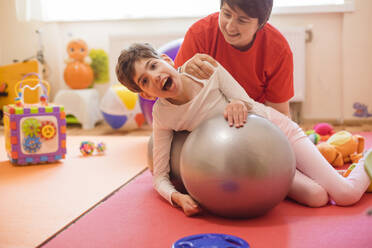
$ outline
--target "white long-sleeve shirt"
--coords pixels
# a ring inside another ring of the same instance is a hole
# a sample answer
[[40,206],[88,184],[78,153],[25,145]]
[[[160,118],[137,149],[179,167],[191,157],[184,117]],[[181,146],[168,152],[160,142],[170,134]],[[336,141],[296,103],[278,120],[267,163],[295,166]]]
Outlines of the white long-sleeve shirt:
[[218,65],[211,77],[207,80],[200,80],[188,74],[184,74],[201,83],[203,87],[193,99],[186,103],[181,105],[175,105],[163,98],[158,99],[153,108],[153,160],[154,166],[153,183],[156,190],[166,199],[172,204],[171,195],[176,190],[169,178],[170,167],[169,163],[170,155],[170,151],[173,135],[173,131],[179,131],[186,130],[191,132],[202,122],[218,114],[223,115],[225,109],[228,103],[232,100],[240,100],[250,105],[250,112],[268,119],[269,111],[266,106],[251,99],[237,81],[220,65]]

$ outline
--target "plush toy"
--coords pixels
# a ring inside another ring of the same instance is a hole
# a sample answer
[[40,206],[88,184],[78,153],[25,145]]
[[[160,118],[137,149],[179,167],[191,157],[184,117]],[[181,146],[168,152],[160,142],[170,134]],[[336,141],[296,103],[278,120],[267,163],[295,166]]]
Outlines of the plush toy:
[[333,126],[327,123],[319,123],[315,125],[314,125],[313,129],[315,132],[315,133],[319,134],[322,141],[326,141],[330,136],[334,134]]
[[357,135],[353,135],[349,132],[345,131],[339,131],[331,136],[326,142],[321,143],[317,145],[318,150],[319,150],[329,163],[335,167],[343,166],[346,163],[350,163],[350,162],[354,163],[358,162],[363,155],[362,153],[364,149],[364,137]]
[[306,134],[313,144],[317,145],[318,144],[320,140],[320,136],[319,134],[314,131],[316,130],[309,130],[305,132]]
[[107,53],[102,49],[91,49],[89,53],[89,57],[91,58],[91,63],[90,65],[93,70],[94,74],[94,83],[106,83],[110,81],[109,78],[109,61]]
[[88,51],[88,47],[85,41],[80,39],[76,39],[78,40],[73,40],[68,43],[67,50],[69,57],[66,61],[67,65],[64,71],[64,79],[66,83],[70,88],[75,89],[83,89],[87,88],[92,85],[94,78],[94,74],[92,69],[90,65],[89,57],[87,57]]

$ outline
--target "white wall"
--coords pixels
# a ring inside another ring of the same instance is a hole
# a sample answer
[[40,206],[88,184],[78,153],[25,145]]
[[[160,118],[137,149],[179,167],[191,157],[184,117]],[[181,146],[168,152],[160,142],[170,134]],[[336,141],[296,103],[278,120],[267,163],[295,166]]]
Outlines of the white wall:
[[342,22],[343,14],[339,13],[331,14],[315,14],[293,15],[287,15],[273,16],[271,23],[278,26],[288,26],[292,25],[305,26],[311,26],[313,37],[312,41],[307,44],[306,57],[306,63],[307,67],[306,74],[306,92],[305,101],[303,105],[303,117],[309,119],[339,119],[341,114],[340,103],[340,95],[341,67],[341,54],[342,44],[341,40],[342,30]]
[[372,5],[372,1],[368,0],[356,0],[356,14],[351,13],[345,15],[342,24],[343,32],[341,37],[342,43],[342,62],[343,66],[341,74],[343,81],[343,85],[344,93],[342,97],[343,101],[343,106],[345,119],[349,119],[352,115],[354,111],[351,107],[354,102],[360,102],[369,106],[369,113],[372,113],[372,31],[371,23]]
[[[313,38],[312,42],[307,44],[306,99],[303,105],[303,119],[320,119],[340,121],[358,119],[353,116],[354,110],[351,106],[356,100],[368,105],[372,113],[372,100],[370,96],[372,91],[372,72],[371,68],[372,40],[368,18],[372,10],[372,1],[362,0],[355,0],[356,11],[351,13],[308,14],[296,15],[273,15],[270,22],[278,27],[295,26],[312,26]],[[22,23],[17,21],[15,15],[14,4],[13,0],[0,0],[0,28],[1,32],[0,47],[0,65],[11,63],[12,59],[23,59],[36,53],[38,45],[35,29],[42,28],[46,59],[52,68],[52,74],[50,80],[53,95],[58,89],[66,87],[63,81],[64,60],[67,56],[65,49],[67,43],[71,37],[82,38],[86,40],[90,48],[101,48],[109,51],[109,37],[111,36],[127,34],[129,36],[153,33],[159,33],[170,39],[176,35],[184,33],[187,29],[197,18],[164,20],[139,20],[99,22],[67,23]]]
[[10,0],[0,0],[0,65],[11,63],[13,59],[17,59],[22,60],[26,58],[36,54],[38,43],[37,35],[35,34],[35,30],[39,28],[42,25],[39,23],[21,23],[16,20],[16,15],[14,7],[14,1]]

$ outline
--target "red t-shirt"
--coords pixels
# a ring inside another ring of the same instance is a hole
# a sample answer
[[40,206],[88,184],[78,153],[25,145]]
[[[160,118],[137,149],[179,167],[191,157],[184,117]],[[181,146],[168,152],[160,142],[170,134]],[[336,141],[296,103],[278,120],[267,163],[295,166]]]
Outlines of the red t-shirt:
[[182,65],[196,53],[205,53],[210,55],[229,71],[234,78],[240,83],[250,97],[259,102],[264,103],[266,100],[275,103],[279,103],[287,101],[294,95],[293,82],[293,56],[287,41],[279,31],[269,24],[267,24],[256,33],[256,37],[252,46],[247,51],[241,51],[235,48],[226,42],[218,26],[218,12],[206,17],[193,24],[186,33],[182,44],[175,59],[176,68]]

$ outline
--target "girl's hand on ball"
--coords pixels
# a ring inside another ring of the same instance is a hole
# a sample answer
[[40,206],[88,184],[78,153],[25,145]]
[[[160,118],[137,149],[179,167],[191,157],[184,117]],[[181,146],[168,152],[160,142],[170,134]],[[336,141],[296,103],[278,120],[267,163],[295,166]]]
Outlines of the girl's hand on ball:
[[189,195],[185,194],[183,194],[182,200],[182,204],[181,206],[186,216],[190,216],[189,217],[200,213],[201,212],[201,208],[199,206]]
[[201,208],[199,207],[198,203],[193,200],[188,194],[182,194],[177,192],[172,194],[172,201],[182,208],[186,216],[190,216],[189,217],[197,214],[201,212]]
[[236,128],[243,127],[246,122],[247,117],[248,113],[248,110],[246,106],[243,101],[237,100],[232,100],[226,107],[224,112],[224,116],[225,118],[228,122],[230,126],[236,125],[235,126]]

